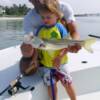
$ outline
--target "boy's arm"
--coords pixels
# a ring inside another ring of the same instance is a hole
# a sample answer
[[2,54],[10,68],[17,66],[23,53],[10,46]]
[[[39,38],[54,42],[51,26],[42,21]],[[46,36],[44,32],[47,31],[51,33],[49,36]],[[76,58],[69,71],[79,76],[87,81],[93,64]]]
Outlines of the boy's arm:
[[[60,67],[62,57],[68,52],[68,49],[66,48],[62,49],[61,48],[59,55],[57,55],[53,61],[53,67],[54,65],[57,69],[58,68]],[[62,38],[66,37],[68,33],[66,29],[61,23],[57,23],[57,27],[61,35],[61,39]]]
[[59,54],[59,55],[56,56],[53,61],[53,66],[57,68],[59,68],[61,64],[61,60],[64,55],[68,52],[68,49],[67,48],[61,49],[60,53]]

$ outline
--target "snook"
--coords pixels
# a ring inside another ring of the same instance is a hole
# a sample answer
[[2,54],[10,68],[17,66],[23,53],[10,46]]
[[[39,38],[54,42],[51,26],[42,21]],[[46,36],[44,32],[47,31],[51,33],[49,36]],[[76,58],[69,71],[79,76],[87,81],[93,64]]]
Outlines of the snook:
[[57,39],[59,40],[51,39],[52,40],[43,39],[43,40],[37,37],[34,37],[32,41],[33,48],[34,47],[39,49],[48,50],[57,50],[61,49],[66,48],[69,46],[76,45],[74,44],[79,44],[81,46],[89,52],[92,53],[93,51],[91,47],[92,44],[96,42],[96,39],[94,38],[90,38],[82,40],[78,40],[64,39]]

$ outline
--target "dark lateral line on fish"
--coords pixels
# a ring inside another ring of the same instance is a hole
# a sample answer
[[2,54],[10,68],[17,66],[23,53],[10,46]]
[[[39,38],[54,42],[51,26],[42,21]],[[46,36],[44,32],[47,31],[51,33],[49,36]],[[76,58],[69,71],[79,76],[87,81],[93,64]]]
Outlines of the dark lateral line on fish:
[[65,44],[65,42],[68,43],[68,42],[73,43],[79,43],[85,41],[83,40],[76,40],[64,39],[52,40],[47,40],[45,39],[44,41],[51,44],[53,43],[54,44]]
[[98,38],[100,39],[100,36],[90,34],[87,36]]

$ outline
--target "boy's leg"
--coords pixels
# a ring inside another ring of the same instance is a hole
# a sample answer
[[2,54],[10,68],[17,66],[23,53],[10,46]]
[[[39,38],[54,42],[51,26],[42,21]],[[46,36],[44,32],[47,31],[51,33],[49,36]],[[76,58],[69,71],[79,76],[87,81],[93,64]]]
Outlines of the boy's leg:
[[[58,100],[58,94],[57,87],[57,83],[55,83],[54,86],[54,88],[55,100]],[[52,94],[52,90],[51,86],[48,86],[48,94],[50,98],[50,100],[53,100]]]
[[56,77],[52,77],[53,87],[55,89],[52,90],[51,83],[51,82],[50,78],[51,80],[50,75],[51,70],[47,68],[43,67],[43,73],[44,71],[43,79],[46,86],[47,84],[48,90],[48,95],[50,99],[51,100],[53,100],[53,96],[52,92],[53,91],[54,92],[55,100],[59,100],[58,99],[57,93],[58,95],[57,90],[57,82],[55,78]]
[[70,74],[69,70],[67,66],[67,64],[63,65],[62,65],[60,69],[60,71],[63,75],[64,73],[64,77],[61,78],[63,79],[60,79],[61,82],[65,88],[65,89],[68,94],[70,98],[70,100],[76,100],[76,95],[73,84],[72,83],[72,78]]
[[64,84],[62,83],[65,88],[65,89],[68,94],[70,98],[70,100],[76,100],[76,94],[72,83],[70,84],[66,83]]

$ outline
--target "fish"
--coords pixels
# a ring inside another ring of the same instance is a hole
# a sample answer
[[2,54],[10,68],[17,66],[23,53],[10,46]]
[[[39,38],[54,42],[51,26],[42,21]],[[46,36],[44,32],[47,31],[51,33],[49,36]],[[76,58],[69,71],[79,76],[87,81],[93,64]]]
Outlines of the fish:
[[88,38],[81,40],[65,39],[67,38],[63,39],[49,39],[51,40],[45,39],[41,39],[38,37],[34,37],[32,40],[32,44],[34,48],[36,48],[44,50],[58,50],[69,47],[69,46],[73,46],[77,44],[78,44],[89,52],[92,53],[93,53],[93,51],[91,47],[93,43],[94,44],[96,41],[96,39],[94,38]]

